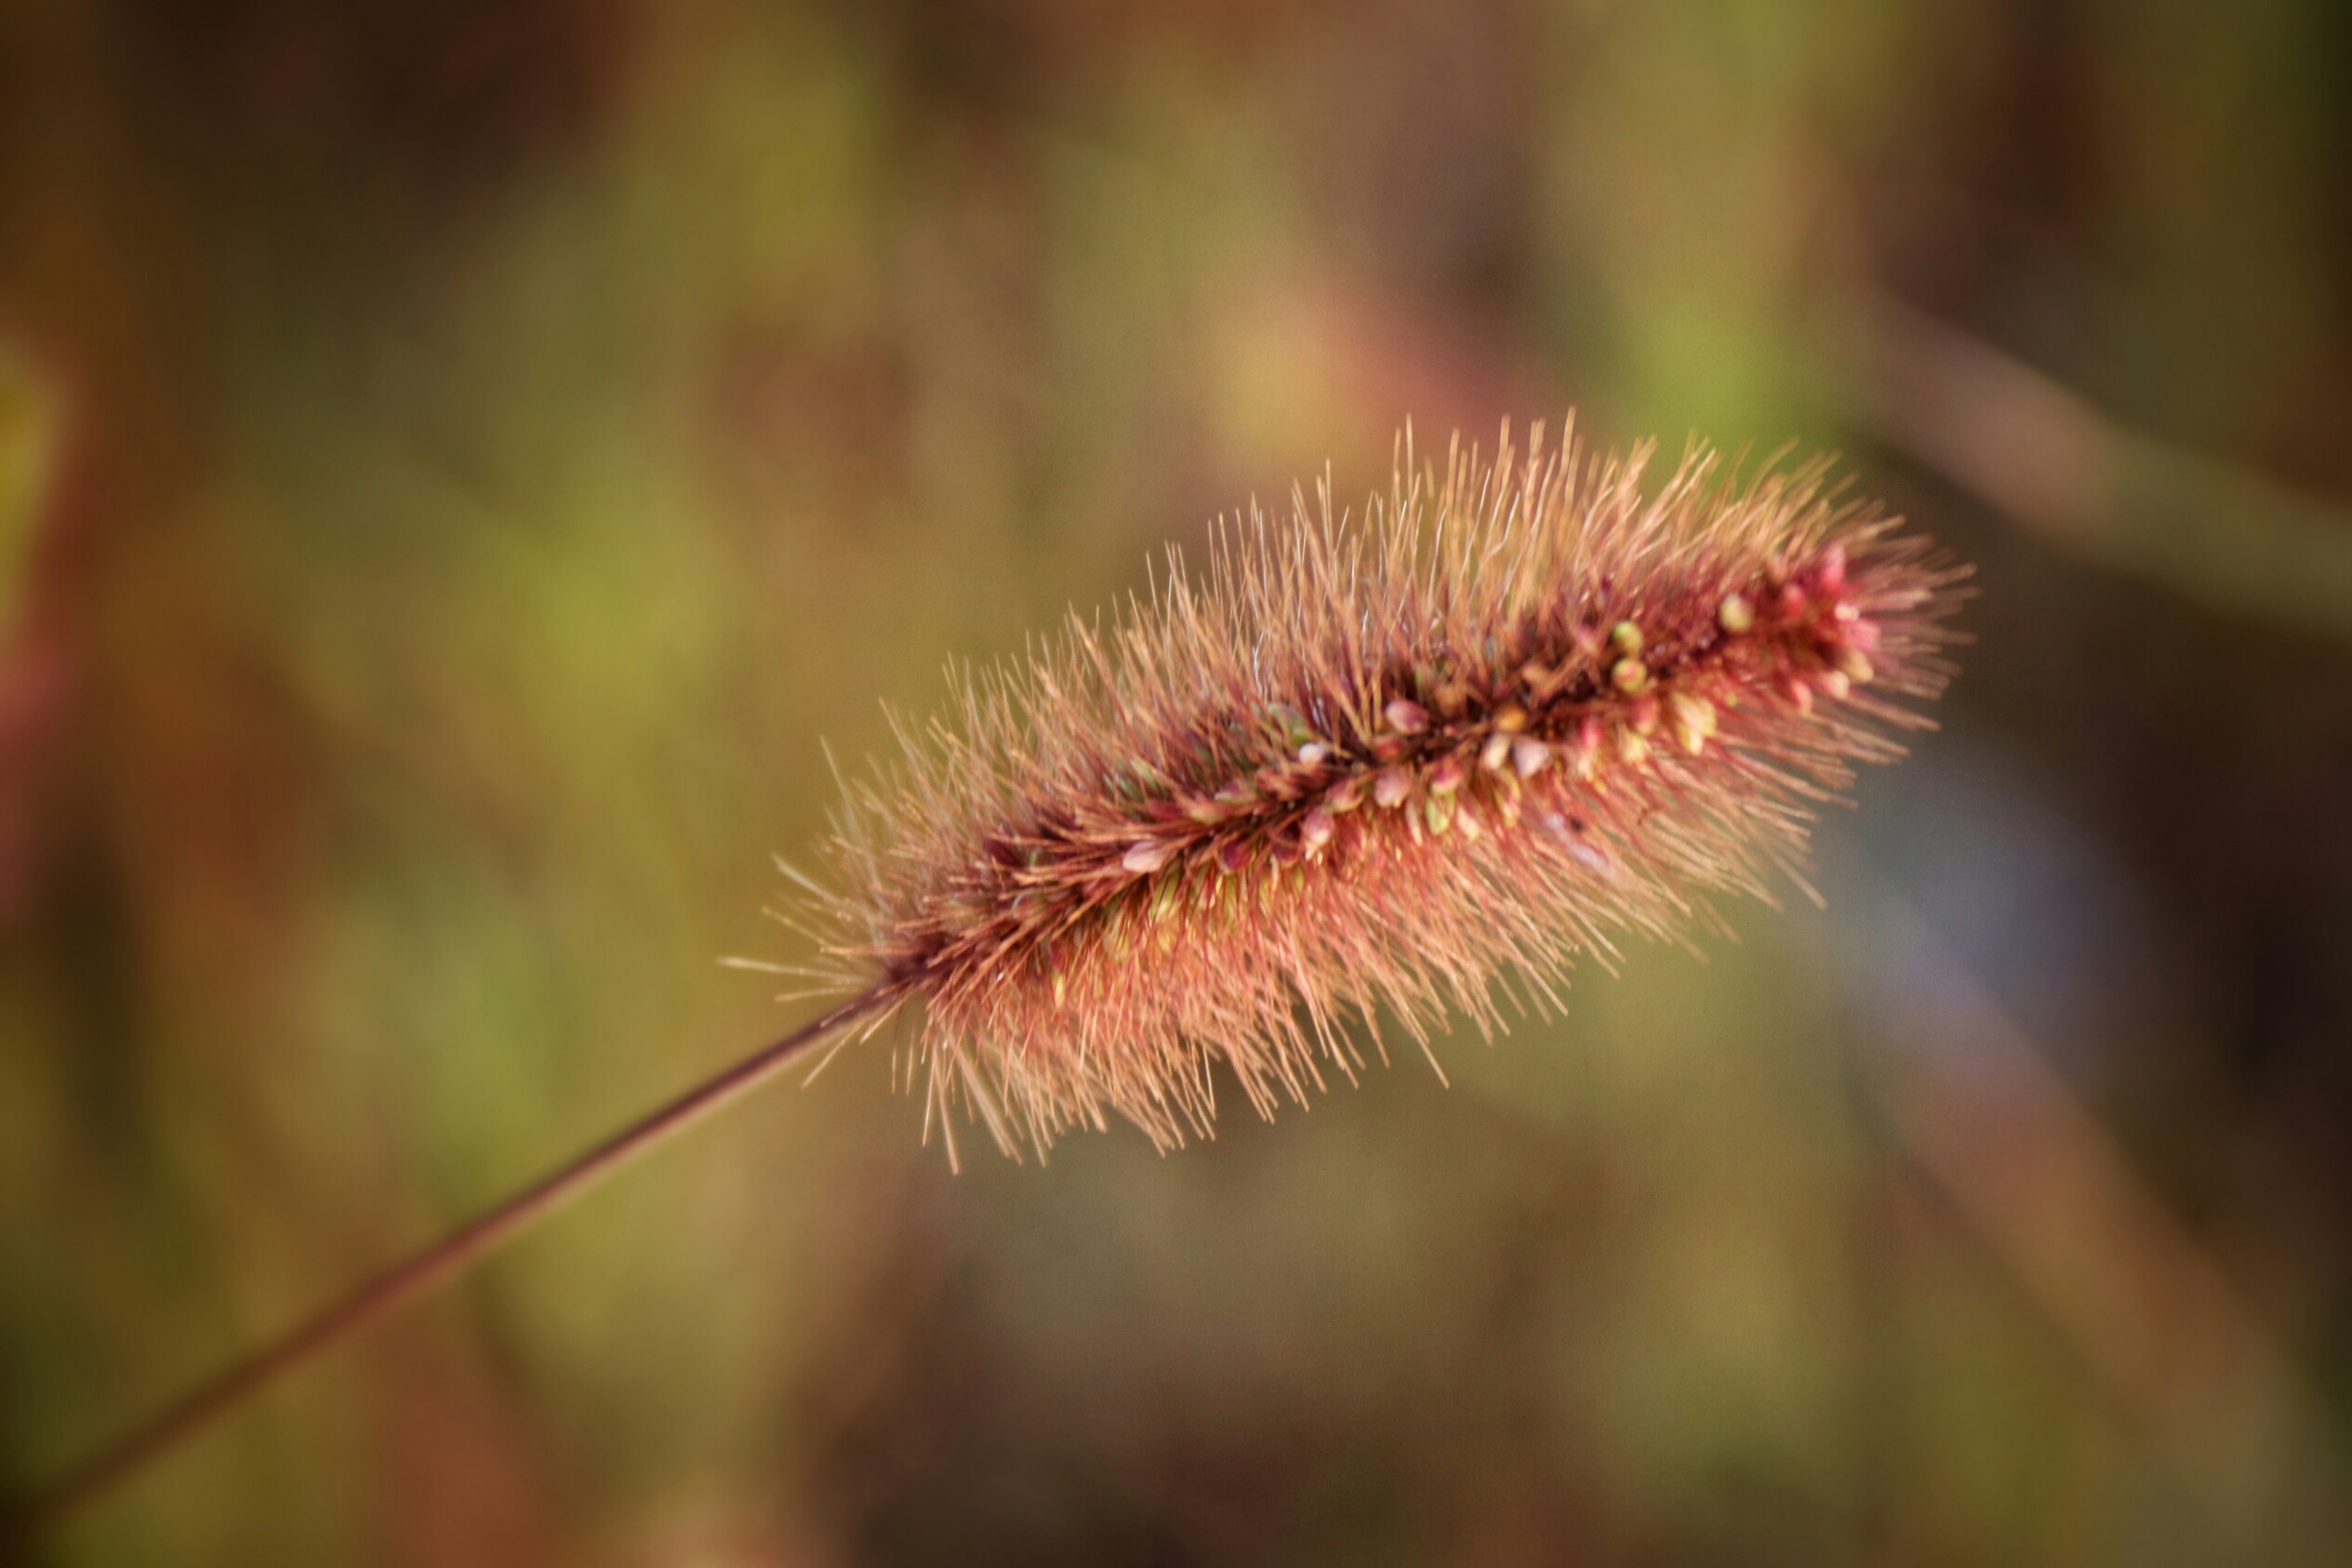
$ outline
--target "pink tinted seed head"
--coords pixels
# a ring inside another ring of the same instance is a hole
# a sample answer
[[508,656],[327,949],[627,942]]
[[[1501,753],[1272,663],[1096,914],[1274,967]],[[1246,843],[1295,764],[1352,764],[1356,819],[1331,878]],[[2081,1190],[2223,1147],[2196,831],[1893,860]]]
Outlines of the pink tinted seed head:
[[1152,603],[1103,631],[1073,617],[1058,641],[1024,663],[958,681],[953,711],[849,797],[832,849],[835,889],[817,897],[834,977],[911,1012],[931,1108],[943,1121],[963,1102],[1010,1152],[1120,1114],[1164,1148],[1210,1132],[1219,1061],[1261,1112],[1358,1070],[1385,1022],[1424,1043],[1452,1010],[1492,1030],[1501,981],[1543,1008],[1577,951],[1610,957],[1622,932],[1665,937],[1719,921],[1708,894],[1766,891],[1768,872],[1800,873],[1810,805],[1847,785],[1852,764],[1902,754],[1886,732],[1927,724],[1903,703],[1941,691],[1958,569],[1868,503],[1840,498],[1821,460],[1737,482],[1704,449],[1645,490],[1649,448],[1603,458],[1570,440],[1546,450],[1539,427],[1527,453],[1452,450],[1442,467],[1416,468],[1408,453],[1359,524],[1309,507],[1221,525],[1203,576],[1176,560]]

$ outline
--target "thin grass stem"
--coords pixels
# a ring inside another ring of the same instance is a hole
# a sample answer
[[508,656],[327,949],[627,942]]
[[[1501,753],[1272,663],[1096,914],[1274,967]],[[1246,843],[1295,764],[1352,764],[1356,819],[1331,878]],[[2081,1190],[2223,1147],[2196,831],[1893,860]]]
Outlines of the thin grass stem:
[[18,1551],[94,1506],[308,1362],[442,1284],[616,1171],[765,1083],[807,1049],[886,1009],[893,997],[887,983],[873,987],[696,1085],[422,1250],[384,1270],[171,1404],[11,1511],[0,1530],[0,1561],[12,1561]]

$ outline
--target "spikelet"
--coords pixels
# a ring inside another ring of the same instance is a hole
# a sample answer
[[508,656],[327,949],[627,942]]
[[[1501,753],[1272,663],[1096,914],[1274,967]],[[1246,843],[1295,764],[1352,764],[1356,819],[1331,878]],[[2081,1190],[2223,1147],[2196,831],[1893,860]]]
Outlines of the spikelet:
[[1261,1113],[1362,1069],[1362,1046],[1389,1021],[1423,1044],[1451,1010],[1492,1031],[1503,1000],[1546,1008],[1579,950],[1610,960],[1622,932],[1673,937],[1721,922],[1707,895],[1767,892],[1768,872],[1800,874],[1810,806],[1851,782],[1850,764],[1902,755],[1885,731],[1927,724],[1894,700],[1940,692],[1956,570],[1867,504],[1840,498],[1821,460],[1739,484],[1700,448],[1652,496],[1642,490],[1649,448],[1603,460],[1570,439],[1546,452],[1539,425],[1523,458],[1504,439],[1493,464],[1455,444],[1442,472],[1401,457],[1391,489],[1354,525],[1295,495],[1292,516],[1220,525],[1204,579],[1176,557],[1151,601],[1104,630],[1073,615],[1060,640],[1018,666],[957,679],[953,714],[904,739],[905,759],[851,791],[831,850],[837,888],[816,896],[832,979],[920,1012],[913,1044],[927,1080],[926,1130],[965,1102],[1010,1153],[1117,1112],[1165,1148],[1210,1132],[1219,1060]]

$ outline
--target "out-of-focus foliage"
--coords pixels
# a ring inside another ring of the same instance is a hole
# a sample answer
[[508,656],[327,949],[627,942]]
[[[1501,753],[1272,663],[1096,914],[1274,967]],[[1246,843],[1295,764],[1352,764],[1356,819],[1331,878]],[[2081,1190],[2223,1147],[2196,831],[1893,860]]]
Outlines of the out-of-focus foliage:
[[[2345,1430],[2352,1377],[2352,654],[2314,613],[2167,578],[2168,564],[2266,550],[2280,508],[2317,581],[2352,543],[2352,28],[2339,4],[1172,0],[502,0],[21,1],[0,19],[0,1482],[25,1489],[332,1291],[805,1012],[713,960],[797,950],[759,911],[853,766],[892,744],[881,704],[928,710],[943,668],[1143,587],[1151,553],[1330,466],[1342,497],[1382,482],[1402,419],[1426,443],[1566,410],[1599,437],[1822,443],[1984,569],[1948,728],[1823,827],[1825,910],[1741,911],[1747,940],[1579,976],[1568,1018],[1442,1043],[1450,1092],[1416,1063],[1164,1161],[1128,1133],[952,1178],[874,1049],[735,1113],[178,1457],[56,1544],[60,1563],[2336,1562],[2352,1551]],[[2100,419],[2212,481],[2163,495],[2074,438]],[[1953,328],[1981,357],[1907,358],[1888,299]]]

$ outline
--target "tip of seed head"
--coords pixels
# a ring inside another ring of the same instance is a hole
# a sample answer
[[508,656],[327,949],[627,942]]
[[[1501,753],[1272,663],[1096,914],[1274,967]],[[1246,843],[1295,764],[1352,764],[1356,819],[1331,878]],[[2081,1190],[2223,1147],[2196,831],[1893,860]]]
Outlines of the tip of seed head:
[[1570,772],[1579,780],[1589,781],[1598,770],[1603,738],[1602,727],[1597,718],[1588,717],[1579,723],[1569,751]]
[[1742,595],[1735,592],[1727,596],[1721,604],[1718,613],[1719,623],[1724,631],[1734,635],[1746,632],[1753,627],[1755,620],[1754,606]]
[[1610,644],[1621,653],[1629,657],[1639,654],[1643,644],[1642,633],[1638,624],[1629,619],[1616,622],[1610,632]]
[[1456,803],[1452,791],[1433,791],[1424,802],[1424,812],[1428,830],[1435,834],[1444,834],[1452,828],[1456,813]]
[[1388,703],[1383,711],[1385,719],[1391,728],[1407,735],[1422,733],[1428,725],[1428,713],[1419,704],[1409,699],[1399,698]]
[[1136,844],[1126,852],[1121,862],[1124,870],[1136,875],[1148,875],[1162,870],[1175,855],[1176,846],[1171,840],[1149,840]]
[[1703,751],[1707,739],[1716,732],[1718,722],[1715,706],[1705,698],[1685,693],[1676,693],[1669,698],[1668,706],[1677,742],[1686,753],[1696,757]]
[[1628,657],[1618,660],[1610,671],[1610,682],[1619,690],[1629,693],[1641,691],[1648,682],[1648,670],[1638,658]]

